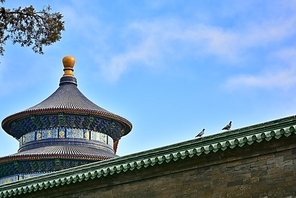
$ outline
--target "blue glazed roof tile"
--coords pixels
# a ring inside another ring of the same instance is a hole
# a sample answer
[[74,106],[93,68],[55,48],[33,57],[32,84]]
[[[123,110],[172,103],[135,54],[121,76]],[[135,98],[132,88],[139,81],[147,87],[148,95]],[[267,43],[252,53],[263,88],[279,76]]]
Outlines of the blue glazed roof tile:
[[[65,113],[66,114],[87,115],[97,117],[108,120],[113,120],[119,123],[123,126],[123,133],[120,135],[125,135],[129,133],[132,128],[132,124],[126,119],[122,117],[112,113],[102,108],[95,104],[82,94],[77,87],[77,81],[73,74],[72,74],[75,61],[73,57],[70,57],[73,61],[69,64],[63,60],[65,74],[61,77],[59,86],[57,90],[51,95],[43,101],[36,105],[18,113],[9,116],[2,121],[2,126],[5,131],[15,137],[20,136],[11,131],[11,128],[15,120],[19,120],[21,125],[19,128],[20,132],[23,127],[25,131],[33,130],[33,127],[44,125],[48,125],[48,127],[52,125],[62,124],[66,122],[63,116],[59,117],[53,117],[48,121],[43,119],[41,115],[56,115]],[[35,119],[37,118],[33,116],[40,116],[40,119]],[[69,60],[69,56],[64,58]],[[89,122],[84,124],[90,124]]]

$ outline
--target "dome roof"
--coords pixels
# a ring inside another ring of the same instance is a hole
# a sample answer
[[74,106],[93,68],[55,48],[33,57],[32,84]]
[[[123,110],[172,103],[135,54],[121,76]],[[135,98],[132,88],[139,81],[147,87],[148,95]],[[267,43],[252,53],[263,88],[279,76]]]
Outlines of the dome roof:
[[64,75],[61,77],[58,89],[42,102],[25,110],[6,117],[2,122],[2,128],[9,134],[19,140],[20,146],[17,153],[0,158],[0,183],[3,177],[13,180],[16,175],[33,175],[33,176],[76,166],[91,162],[105,160],[117,157],[116,152],[119,141],[121,137],[129,133],[132,128],[132,124],[127,120],[102,108],[95,104],[82,94],[77,87],[77,81],[73,74],[75,59],[70,56],[63,57]]
[[[18,113],[11,115],[5,118],[2,123],[2,127],[6,132],[15,137],[18,138],[25,133],[35,129],[42,128],[47,128],[54,127],[52,123],[48,122],[47,123],[42,122],[39,118],[40,115],[50,115],[67,114],[85,116],[89,116],[93,117],[93,120],[97,118],[109,120],[115,122],[121,129],[121,136],[128,134],[132,130],[132,125],[129,121],[122,117],[112,113],[102,108],[95,104],[82,94],[77,87],[77,81],[73,74],[73,69],[75,61],[73,57],[67,56],[63,58],[64,70],[64,74],[60,81],[59,88],[51,95],[48,98],[36,105]],[[77,128],[88,128],[91,126],[84,126],[89,122],[85,122],[78,126],[76,125]],[[58,127],[64,124],[59,122],[59,118],[56,124]],[[40,122],[39,127],[36,122]],[[21,133],[19,129],[23,129]],[[28,129],[26,132],[26,126]]]

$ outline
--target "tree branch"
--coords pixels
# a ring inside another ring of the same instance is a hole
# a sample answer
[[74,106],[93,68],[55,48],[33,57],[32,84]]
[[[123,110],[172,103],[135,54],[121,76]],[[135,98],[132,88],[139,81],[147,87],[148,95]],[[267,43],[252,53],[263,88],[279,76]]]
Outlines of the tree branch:
[[[0,54],[3,55],[4,51],[4,47],[3,47],[8,39],[12,40],[13,44],[19,43],[22,46],[32,46],[33,51],[37,53],[43,54],[43,47],[51,44],[61,39],[61,33],[64,29],[64,21],[62,21],[62,16],[59,12],[55,13],[50,13],[51,9],[49,5],[40,11],[35,11],[34,6],[29,6],[29,7],[13,9],[12,10],[1,7],[0,12]],[[5,2],[5,0],[0,0],[1,3]]]

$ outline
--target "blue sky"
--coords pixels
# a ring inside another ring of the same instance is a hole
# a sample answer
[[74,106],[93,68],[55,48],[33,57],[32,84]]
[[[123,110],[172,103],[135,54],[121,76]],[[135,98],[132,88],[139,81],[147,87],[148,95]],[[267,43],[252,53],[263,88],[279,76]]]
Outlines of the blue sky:
[[[184,1],[171,0],[147,1],[104,1],[90,0],[86,1],[30,0],[26,1],[8,1],[4,4],[8,8],[32,5],[39,9],[46,5],[50,5],[54,11],[64,14],[65,26],[61,41],[44,48],[45,55],[36,54],[29,48],[23,48],[18,45],[13,45],[8,41],[5,47],[5,55],[0,58],[0,119],[33,106],[46,98],[58,88],[59,80],[63,73],[61,59],[68,54],[74,56],[76,61],[74,74],[78,81],[78,88],[91,100],[98,105],[129,120],[134,125],[131,133],[121,139],[117,153],[121,156],[192,139],[202,128],[206,128],[205,135],[220,133],[222,128],[231,120],[235,129],[289,116],[296,113],[296,1],[288,0],[253,1],[219,0],[199,1],[192,0]],[[1,129],[0,134],[0,157],[17,152],[18,142]]]

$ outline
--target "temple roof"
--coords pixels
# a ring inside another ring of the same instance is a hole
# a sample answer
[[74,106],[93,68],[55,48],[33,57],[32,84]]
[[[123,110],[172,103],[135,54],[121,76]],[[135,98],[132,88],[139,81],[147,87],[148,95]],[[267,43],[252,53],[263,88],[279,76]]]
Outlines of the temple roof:
[[[32,117],[33,116],[55,114],[64,113],[69,114],[93,116],[103,118],[109,120],[113,120],[121,124],[123,129],[121,133],[121,136],[125,135],[131,131],[132,125],[129,121],[122,117],[112,113],[102,108],[95,104],[82,94],[77,87],[77,81],[73,74],[73,69],[75,61],[74,57],[67,56],[63,58],[64,70],[64,74],[60,81],[59,88],[51,95],[46,99],[38,104],[32,107],[18,113],[9,116],[3,120],[2,125],[3,129],[8,133],[15,137],[19,138],[20,134],[15,134],[15,132],[12,132],[11,128],[14,121]],[[44,129],[48,126],[43,126]]]
[[46,99],[40,103],[24,111],[41,111],[53,109],[68,109],[83,110],[87,111],[100,112],[103,114],[111,114],[110,112],[98,106],[92,102],[81,93],[75,84],[69,83],[65,83],[60,86],[53,94]]
[[98,150],[97,148],[87,147],[85,146],[83,147],[75,145],[54,145],[52,146],[48,146],[31,149],[26,151],[20,152],[4,157],[0,158],[0,163],[10,162],[16,160],[27,160],[32,159],[36,160],[45,159],[72,159],[79,160],[77,159],[92,160],[97,161],[117,157],[119,157],[109,151],[105,151],[102,149]]
[[[95,161],[99,161],[117,157],[116,152],[118,143],[121,137],[129,133],[132,128],[132,124],[127,120],[102,108],[95,104],[82,94],[77,87],[77,81],[73,74],[75,59],[69,55],[63,58],[64,73],[60,80],[59,86],[57,90],[47,98],[38,104],[18,113],[6,117],[2,122],[3,129],[9,134],[19,140],[20,146],[17,153],[0,158],[0,178],[3,177],[21,173],[44,172],[53,171]],[[61,160],[66,163],[58,169],[51,166],[51,161]],[[34,164],[40,168],[33,169],[27,164]],[[19,169],[18,166],[26,168]]]

